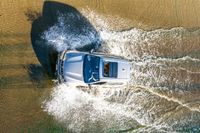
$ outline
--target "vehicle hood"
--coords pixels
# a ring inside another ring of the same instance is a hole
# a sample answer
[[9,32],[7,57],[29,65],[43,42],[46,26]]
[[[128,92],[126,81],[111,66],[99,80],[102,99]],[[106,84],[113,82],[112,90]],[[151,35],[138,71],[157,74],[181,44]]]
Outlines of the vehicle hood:
[[64,77],[65,81],[70,82],[84,81],[83,80],[83,63],[84,55],[74,55],[74,56],[69,54],[64,62],[63,69]]

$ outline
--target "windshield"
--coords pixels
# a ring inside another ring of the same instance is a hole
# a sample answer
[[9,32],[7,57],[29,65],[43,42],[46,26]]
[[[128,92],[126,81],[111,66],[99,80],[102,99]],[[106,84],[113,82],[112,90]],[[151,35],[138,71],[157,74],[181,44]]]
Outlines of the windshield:
[[85,83],[90,83],[94,82],[99,81],[99,71],[100,61],[100,57],[95,56],[91,55],[85,55],[84,59],[83,70],[83,74]]

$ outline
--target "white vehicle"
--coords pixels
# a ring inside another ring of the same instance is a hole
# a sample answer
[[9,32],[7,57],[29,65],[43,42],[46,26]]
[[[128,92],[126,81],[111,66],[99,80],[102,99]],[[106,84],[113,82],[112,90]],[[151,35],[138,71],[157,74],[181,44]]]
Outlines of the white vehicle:
[[68,51],[66,50],[59,54],[57,64],[56,66],[58,79],[60,83],[61,82],[74,83],[78,85],[90,85],[97,84],[102,85],[100,84],[115,85],[123,85],[127,83],[130,79],[130,66],[129,61],[120,57],[113,56],[109,56],[104,54],[96,53],[91,53],[75,51]]

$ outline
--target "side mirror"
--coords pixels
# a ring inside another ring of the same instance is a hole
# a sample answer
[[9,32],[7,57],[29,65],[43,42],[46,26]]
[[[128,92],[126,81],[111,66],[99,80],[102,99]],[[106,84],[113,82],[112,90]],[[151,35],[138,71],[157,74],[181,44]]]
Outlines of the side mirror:
[[94,49],[91,49],[90,53],[93,53],[94,51]]

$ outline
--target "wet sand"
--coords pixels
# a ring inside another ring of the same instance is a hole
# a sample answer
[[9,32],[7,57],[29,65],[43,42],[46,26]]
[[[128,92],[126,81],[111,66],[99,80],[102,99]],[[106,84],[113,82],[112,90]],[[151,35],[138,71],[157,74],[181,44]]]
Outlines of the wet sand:
[[[115,15],[121,17],[125,19],[129,19],[133,22],[133,26],[141,26],[138,28],[149,28],[147,27],[163,28],[176,27],[197,28],[200,26],[200,17],[199,19],[200,14],[199,12],[200,8],[200,4],[198,0],[192,0],[194,1],[186,0],[163,0],[159,1],[155,0],[126,0],[122,2],[119,0],[96,0],[98,1],[82,0],[75,1],[73,0],[60,0],[60,2],[66,3],[80,10],[82,8],[90,8],[96,10],[105,15]],[[34,11],[41,12],[42,11],[43,1],[40,0],[36,1],[31,1],[21,0],[17,1],[7,0],[9,1],[2,0],[1,3],[1,20],[0,24],[2,32],[7,33],[11,33],[26,34],[30,32],[30,24],[26,21],[27,19],[24,13],[29,9]]]
[[[53,85],[50,77],[48,77],[45,71],[40,64],[32,47],[30,33],[31,31],[32,21],[42,14],[43,0],[32,1],[26,0],[1,0],[0,5],[0,132],[31,131],[49,132],[50,130],[61,131],[65,130],[62,125],[58,124],[54,119],[41,109],[41,102],[51,94],[49,94]],[[114,25],[119,29],[128,29],[133,27],[147,30],[151,30],[160,28],[169,29],[173,27],[183,27],[194,31],[200,27],[200,1],[196,0],[125,0],[123,1],[117,0],[60,0],[59,2],[71,5],[84,14],[83,8],[84,9],[95,12],[109,18],[106,20]],[[181,103],[188,103],[188,106],[199,110],[199,99],[198,97],[199,91],[197,90],[181,94],[173,94],[168,91],[162,91],[156,90],[158,94],[173,98],[176,100],[182,100]],[[195,48],[197,52],[197,58],[199,58],[198,49],[199,51],[199,42],[198,31],[197,34],[185,35],[191,39],[191,40],[184,42],[189,46],[189,42],[197,45],[192,45],[189,52],[185,47],[183,51],[179,50],[180,53],[193,53]],[[198,65],[192,67],[192,71],[196,70],[197,74],[190,74],[191,77],[196,75],[193,80],[197,85],[199,82],[199,68]],[[175,53],[170,49],[162,52],[163,48],[159,47],[162,56],[169,56]],[[124,25],[124,21],[113,21],[112,17],[115,18],[119,18],[128,22]],[[175,75],[176,78],[182,80],[184,83],[184,79]],[[173,103],[173,107],[177,106],[177,103]],[[187,72],[181,71],[182,73],[187,75]],[[156,55],[154,51],[149,51],[155,55]],[[185,112],[189,112],[186,108]],[[185,94],[188,97],[184,98]],[[161,117],[156,115],[157,118]],[[153,97],[157,97],[155,94]]]

